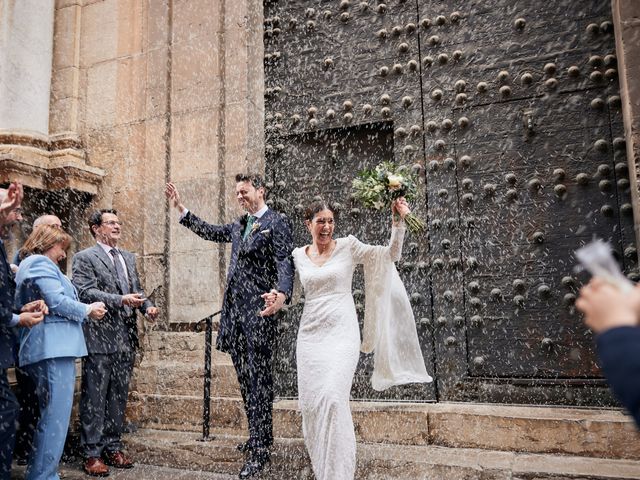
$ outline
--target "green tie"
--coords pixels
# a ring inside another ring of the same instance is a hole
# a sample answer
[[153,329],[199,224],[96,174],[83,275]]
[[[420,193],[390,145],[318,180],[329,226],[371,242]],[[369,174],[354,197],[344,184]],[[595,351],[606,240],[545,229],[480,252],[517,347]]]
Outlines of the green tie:
[[248,237],[252,230],[253,225],[256,219],[256,217],[252,215],[248,215],[247,219],[247,223],[243,234],[243,240],[244,240]]

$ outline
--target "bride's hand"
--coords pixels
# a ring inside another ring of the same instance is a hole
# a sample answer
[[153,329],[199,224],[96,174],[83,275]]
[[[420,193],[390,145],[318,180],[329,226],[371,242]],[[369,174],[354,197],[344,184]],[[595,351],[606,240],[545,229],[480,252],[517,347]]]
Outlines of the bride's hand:
[[261,297],[264,301],[265,303],[265,307],[268,307],[274,304],[277,298],[277,294],[276,292],[272,290],[272,291],[262,294]]
[[402,219],[411,212],[407,202],[404,197],[398,197],[392,204],[392,213],[399,215]]
[[260,316],[270,316],[274,314],[281,309],[285,302],[286,298],[285,294],[274,289],[269,292],[261,295],[265,302],[265,308],[260,312]]

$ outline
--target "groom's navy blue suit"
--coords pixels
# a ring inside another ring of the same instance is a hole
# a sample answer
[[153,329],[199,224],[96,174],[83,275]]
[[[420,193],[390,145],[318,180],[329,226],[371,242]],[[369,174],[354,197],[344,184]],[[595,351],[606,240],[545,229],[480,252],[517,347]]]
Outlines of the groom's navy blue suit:
[[269,208],[254,224],[250,232],[243,238],[248,216],[244,216],[232,223],[224,225],[210,225],[188,211],[180,222],[204,239],[216,242],[232,244],[232,249],[217,341],[217,349],[231,354],[239,382],[249,425],[249,445],[253,448],[269,447],[273,443],[272,426],[273,382],[272,377],[272,351],[276,329],[276,316],[262,317],[258,314],[265,306],[261,295],[274,289],[284,293],[290,300],[293,287],[294,269],[291,255],[292,249],[292,238],[291,229],[287,218]]

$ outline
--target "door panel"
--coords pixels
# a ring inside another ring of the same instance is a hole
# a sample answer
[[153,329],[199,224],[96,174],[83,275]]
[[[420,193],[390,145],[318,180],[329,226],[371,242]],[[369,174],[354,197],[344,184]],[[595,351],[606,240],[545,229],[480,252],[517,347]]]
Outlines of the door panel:
[[[388,242],[390,231],[389,212],[363,212],[350,198],[352,180],[355,172],[371,167],[373,161],[391,158],[393,154],[393,126],[391,122],[306,133],[279,138],[285,147],[272,163],[269,176],[273,189],[272,206],[287,213],[293,222],[295,246],[305,245],[311,240],[303,222],[303,209],[315,199],[337,202],[342,206],[337,222],[336,237],[352,234],[373,243],[384,244]],[[428,321],[430,310],[428,290],[428,283],[417,265],[421,259],[417,242],[408,238],[403,261],[399,263],[399,270],[414,304],[414,313],[418,322],[418,331],[428,370],[433,371],[431,340]],[[279,327],[279,339],[276,358],[277,387],[279,396],[296,396],[295,363],[295,340],[304,302],[302,297],[301,304],[290,308]],[[362,354],[356,372],[352,392],[353,398],[382,399],[414,399],[427,400],[435,398],[434,387],[427,385],[414,385],[390,388],[384,392],[375,392],[369,384],[373,365],[372,355]],[[364,313],[364,285],[362,272],[359,268],[354,275],[353,292],[360,323]],[[300,159],[315,158],[312,165],[300,164]]]
[[[443,266],[441,278],[434,273],[434,316],[446,319],[457,314],[465,320],[442,322],[444,333],[435,337],[436,344],[443,340],[442,357],[451,358],[449,370],[440,371],[440,398],[515,401],[537,382],[546,379],[546,401],[599,403],[610,401],[594,382],[600,376],[593,351],[593,340],[572,305],[582,278],[575,277],[573,252],[595,236],[611,241],[619,258],[624,258],[623,244],[630,242],[628,211],[620,194],[614,152],[622,146],[612,124],[621,120],[616,113],[615,53],[612,34],[604,32],[610,8],[606,2],[590,2],[590,9],[578,9],[573,1],[551,3],[478,1],[460,7],[461,19],[453,24],[448,13],[444,24],[420,33],[424,69],[422,73],[425,111],[428,198],[433,217],[458,218],[459,228],[446,234],[460,236],[461,272]],[[442,13],[443,2],[420,2],[421,19]],[[432,235],[432,249],[437,256],[444,245],[451,245],[438,228],[437,239]],[[450,119],[452,128],[442,133],[442,117]],[[596,21],[600,32],[593,36],[586,27]],[[627,270],[635,269],[629,245]],[[465,355],[464,362],[454,363],[456,355]],[[449,157],[451,169],[442,168]],[[440,282],[449,282],[450,288],[438,286]]]

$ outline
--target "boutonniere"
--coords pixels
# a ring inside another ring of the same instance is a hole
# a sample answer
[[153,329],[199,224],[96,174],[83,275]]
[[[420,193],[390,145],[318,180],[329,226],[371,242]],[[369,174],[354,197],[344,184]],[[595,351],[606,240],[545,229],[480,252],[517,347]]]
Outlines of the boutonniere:
[[252,234],[258,230],[259,230],[261,226],[259,222],[254,222],[252,226],[251,232],[250,233]]

